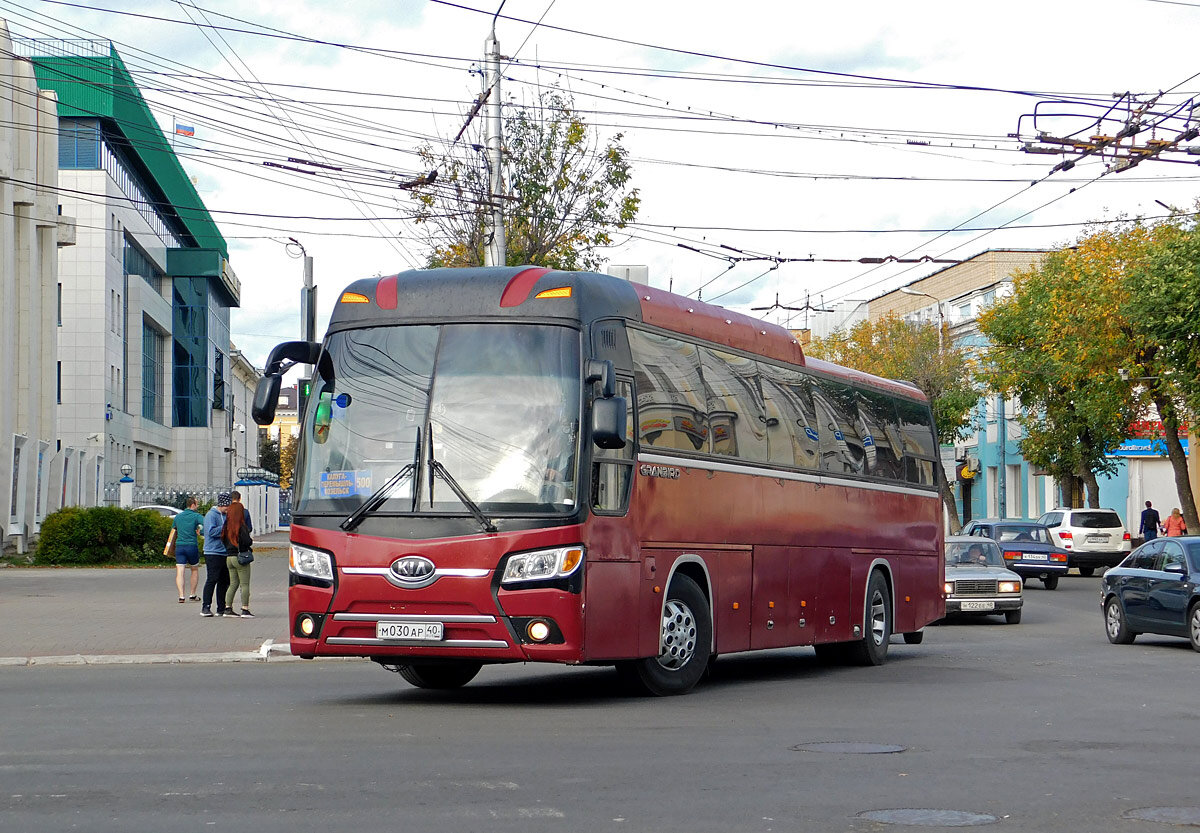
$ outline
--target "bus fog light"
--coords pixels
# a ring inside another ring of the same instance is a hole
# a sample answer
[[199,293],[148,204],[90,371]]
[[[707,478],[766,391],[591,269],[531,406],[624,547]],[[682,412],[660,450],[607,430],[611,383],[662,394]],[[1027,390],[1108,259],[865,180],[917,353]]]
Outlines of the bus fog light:
[[300,616],[299,627],[300,632],[305,636],[312,636],[315,630],[315,623],[312,617],[308,615]]
[[540,620],[535,620],[528,625],[527,629],[527,633],[530,639],[536,642],[543,642],[550,636],[550,629],[547,623]]

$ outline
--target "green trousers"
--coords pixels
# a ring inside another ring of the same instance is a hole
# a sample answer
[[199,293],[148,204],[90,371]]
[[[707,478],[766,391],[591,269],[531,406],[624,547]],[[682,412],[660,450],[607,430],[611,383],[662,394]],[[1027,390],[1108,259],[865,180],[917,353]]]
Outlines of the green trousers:
[[239,564],[237,556],[233,555],[227,557],[227,565],[230,578],[230,582],[225,601],[227,608],[233,608],[235,596],[240,587],[241,593],[241,609],[249,609],[251,569],[254,564]]

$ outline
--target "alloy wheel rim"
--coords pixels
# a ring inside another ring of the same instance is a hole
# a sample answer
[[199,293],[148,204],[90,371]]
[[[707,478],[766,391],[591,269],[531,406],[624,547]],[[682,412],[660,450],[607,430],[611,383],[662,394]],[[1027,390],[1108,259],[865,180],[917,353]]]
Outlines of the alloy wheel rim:
[[1110,603],[1107,612],[1107,622],[1109,635],[1114,638],[1118,635],[1121,627],[1120,616],[1120,612],[1118,606],[1114,603]]
[[659,665],[665,669],[675,671],[685,666],[695,653],[698,631],[693,613],[687,605],[678,599],[668,599],[664,607],[658,661]]
[[1193,644],[1200,645],[1200,606],[1193,608],[1190,624]]
[[871,625],[872,637],[876,645],[882,645],[886,637],[886,611],[885,601],[883,595],[880,591],[876,591],[872,598],[871,609]]

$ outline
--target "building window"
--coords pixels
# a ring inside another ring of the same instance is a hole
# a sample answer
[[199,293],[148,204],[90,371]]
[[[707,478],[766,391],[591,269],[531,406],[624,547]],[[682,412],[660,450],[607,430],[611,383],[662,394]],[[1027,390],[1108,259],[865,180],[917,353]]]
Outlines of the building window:
[[59,119],[59,169],[99,169],[101,165],[101,134],[99,120],[81,120]]
[[56,374],[57,378],[56,391],[56,400],[58,404],[62,404],[62,362],[58,360],[57,365]]
[[213,390],[212,407],[216,410],[221,410],[226,407],[225,402],[224,357],[219,348],[215,348],[214,353],[213,376]]
[[62,299],[63,291],[62,284],[60,281],[57,285],[57,326],[62,327]]
[[165,274],[157,268],[147,255],[126,234],[124,242],[123,264],[126,276],[133,275],[140,275],[157,294],[162,295]]
[[154,329],[144,322],[143,327],[142,352],[142,417],[158,423],[164,423],[163,410],[162,377],[163,358],[162,360],[164,337]]
[[172,373],[173,377],[172,420],[174,427],[208,427],[208,296],[206,278],[181,277],[173,279]]

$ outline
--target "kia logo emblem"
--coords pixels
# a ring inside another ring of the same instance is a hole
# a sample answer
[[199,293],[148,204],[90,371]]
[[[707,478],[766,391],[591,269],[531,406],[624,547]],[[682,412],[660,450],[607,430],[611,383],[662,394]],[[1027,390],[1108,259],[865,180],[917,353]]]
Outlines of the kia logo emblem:
[[433,582],[436,578],[434,563],[426,557],[410,555],[401,558],[392,563],[390,570],[389,579],[401,586],[411,588],[424,587]]

